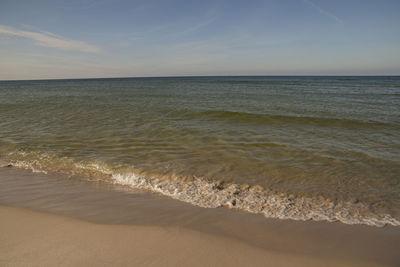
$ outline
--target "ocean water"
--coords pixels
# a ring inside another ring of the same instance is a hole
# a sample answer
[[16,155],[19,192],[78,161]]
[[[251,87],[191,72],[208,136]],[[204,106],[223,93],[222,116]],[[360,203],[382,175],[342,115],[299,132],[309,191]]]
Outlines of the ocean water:
[[400,77],[207,77],[99,79],[28,81],[0,81],[0,163],[50,174],[59,173],[79,179],[98,180],[125,185],[158,193],[199,206],[212,208],[225,207],[263,214],[267,217],[284,219],[340,221],[347,224],[390,225],[400,226]]

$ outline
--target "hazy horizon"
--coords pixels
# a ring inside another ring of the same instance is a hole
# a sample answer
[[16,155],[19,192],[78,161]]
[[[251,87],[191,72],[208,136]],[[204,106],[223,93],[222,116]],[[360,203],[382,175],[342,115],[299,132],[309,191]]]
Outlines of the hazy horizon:
[[4,1],[0,2],[0,80],[65,79],[93,78],[209,76],[327,76],[400,76],[400,3],[396,1],[343,1],[303,0],[279,1],[274,0],[245,2],[241,1],[137,1],[116,0],[47,1]]
[[48,78],[43,79],[39,78],[37,79],[16,79],[0,80],[4,82],[11,81],[39,81],[62,80],[80,80],[113,79],[147,79],[155,78],[153,79],[160,78],[160,79],[167,78],[172,78],[170,79],[177,78],[241,78],[239,77],[255,78],[259,77],[272,78],[276,77],[277,78],[289,77],[291,78],[302,77],[306,78],[309,77],[313,77],[317,78],[319,77],[323,78],[336,77],[360,77],[358,78],[366,77],[364,78],[373,77],[383,77],[381,78],[390,77],[400,77],[400,75],[196,75],[176,76],[170,75],[172,76],[146,76],[116,77],[118,76],[112,77],[92,77],[70,78]]

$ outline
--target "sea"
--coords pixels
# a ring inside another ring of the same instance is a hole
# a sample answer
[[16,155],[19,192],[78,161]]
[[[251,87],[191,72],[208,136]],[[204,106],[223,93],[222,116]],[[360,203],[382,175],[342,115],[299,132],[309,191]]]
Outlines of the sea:
[[263,215],[268,218],[324,221],[377,226],[400,226],[400,76],[326,76],[235,76],[231,77],[173,77],[0,81],[0,166],[25,169],[49,175],[62,175],[71,179],[81,179],[121,185],[134,190],[143,190],[152,194],[159,194],[205,208],[229,208]]

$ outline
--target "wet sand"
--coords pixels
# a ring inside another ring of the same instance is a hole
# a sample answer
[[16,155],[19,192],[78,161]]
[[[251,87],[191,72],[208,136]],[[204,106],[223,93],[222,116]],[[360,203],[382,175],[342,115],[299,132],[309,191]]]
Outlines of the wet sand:
[[399,266],[400,229],[393,227],[380,228],[358,225],[347,225],[339,223],[309,222],[268,219],[260,216],[223,208],[217,209],[204,209],[146,192],[136,192],[124,187],[93,181],[89,182],[76,178],[68,178],[55,175],[47,175],[11,168],[0,168],[0,175],[0,255],[0,266],[123,266],[127,265],[134,266]]

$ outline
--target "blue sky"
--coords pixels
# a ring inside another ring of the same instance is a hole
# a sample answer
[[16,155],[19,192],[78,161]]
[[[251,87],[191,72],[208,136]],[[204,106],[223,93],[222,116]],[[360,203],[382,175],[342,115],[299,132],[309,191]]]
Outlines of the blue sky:
[[160,76],[208,75],[400,75],[400,1],[379,0],[371,1],[292,0],[238,1],[219,0],[209,1],[154,0],[140,1],[115,0],[47,1],[0,0],[0,80],[13,79]]

